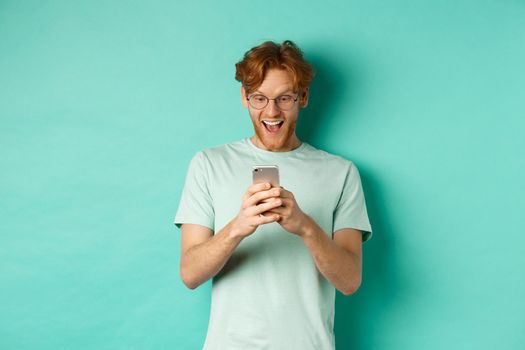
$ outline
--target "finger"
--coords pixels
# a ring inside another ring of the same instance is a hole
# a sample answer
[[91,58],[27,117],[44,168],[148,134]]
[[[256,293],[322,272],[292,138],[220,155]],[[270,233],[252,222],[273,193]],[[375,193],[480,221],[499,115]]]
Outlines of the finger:
[[286,197],[282,197],[281,195],[280,199],[281,198],[282,205],[280,206],[285,207],[291,207],[293,204],[293,199]]
[[282,203],[283,202],[279,199],[274,199],[276,200],[266,203],[262,203],[255,206],[252,206],[247,209],[247,215],[249,216],[253,216],[258,215],[274,208],[279,207]]
[[254,194],[261,191],[266,190],[271,188],[271,184],[269,183],[255,183],[257,184],[253,184],[248,188],[243,197],[243,201],[250,197]]
[[255,220],[256,225],[260,225],[269,223],[277,221],[280,219],[279,215],[277,215],[273,214],[275,215],[261,216],[257,216]]
[[[282,191],[282,189],[277,188],[273,188],[270,190],[268,191],[274,191],[270,193],[270,197],[263,199],[256,203],[262,202],[266,202],[270,201],[273,198],[275,198],[279,197],[283,198]],[[273,190],[276,189],[278,190]]]
[[277,208],[275,208],[258,215],[268,216],[275,215],[280,215],[278,216],[283,217],[285,213]]
[[265,200],[274,197],[279,197],[281,193],[281,190],[277,188],[272,188],[272,189],[264,191],[257,192],[247,199],[244,202],[245,207],[248,207],[256,205],[262,201],[267,202],[269,201]]

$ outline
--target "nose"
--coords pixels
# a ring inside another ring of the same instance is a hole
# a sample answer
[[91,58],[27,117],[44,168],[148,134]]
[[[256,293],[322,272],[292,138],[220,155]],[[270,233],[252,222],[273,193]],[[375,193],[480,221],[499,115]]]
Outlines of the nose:
[[280,110],[277,106],[275,100],[269,100],[267,105],[266,108],[265,114],[266,114],[271,117],[271,116],[275,116],[279,114],[280,114]]

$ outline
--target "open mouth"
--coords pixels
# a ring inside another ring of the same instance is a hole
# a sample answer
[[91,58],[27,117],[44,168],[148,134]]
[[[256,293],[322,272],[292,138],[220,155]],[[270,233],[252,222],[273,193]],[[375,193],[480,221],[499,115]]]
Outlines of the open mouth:
[[284,123],[285,122],[281,120],[279,121],[263,121],[262,123],[267,131],[271,134],[278,134],[281,128]]

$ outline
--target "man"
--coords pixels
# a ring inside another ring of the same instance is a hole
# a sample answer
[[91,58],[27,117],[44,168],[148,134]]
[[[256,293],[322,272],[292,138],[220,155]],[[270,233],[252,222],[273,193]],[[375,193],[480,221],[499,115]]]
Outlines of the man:
[[[313,69],[304,59],[300,49],[290,40],[281,44],[266,42],[249,50],[236,66],[236,79],[241,82],[241,99],[251,118],[256,135],[237,142],[206,149],[197,153],[191,161],[175,222],[182,231],[180,273],[184,284],[192,290],[213,277],[211,313],[204,349],[293,349],[304,350],[334,349],[335,341],[333,331],[334,319],[335,287],[347,296],[356,291],[361,282],[362,244],[372,235],[358,171],[352,162],[318,149],[298,139],[295,131],[300,109],[307,106]],[[251,170],[253,165],[278,165],[282,187],[273,187],[268,183],[252,185]]]

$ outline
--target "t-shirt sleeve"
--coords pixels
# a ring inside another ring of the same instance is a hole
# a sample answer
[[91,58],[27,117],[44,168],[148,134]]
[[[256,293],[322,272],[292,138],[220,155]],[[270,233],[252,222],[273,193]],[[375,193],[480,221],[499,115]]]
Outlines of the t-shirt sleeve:
[[204,153],[200,150],[192,159],[189,166],[182,194],[174,220],[174,224],[179,228],[185,223],[198,224],[214,230],[214,216],[213,203],[209,188],[209,177],[207,163],[208,159]]
[[356,166],[350,162],[350,166],[347,168],[347,172],[340,199],[334,211],[334,221],[333,232],[345,228],[350,228],[357,229],[363,232],[362,240],[364,242],[370,239],[372,235],[372,231],[367,212],[366,205],[359,172]]

